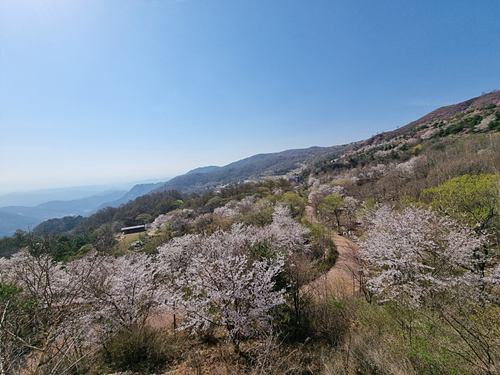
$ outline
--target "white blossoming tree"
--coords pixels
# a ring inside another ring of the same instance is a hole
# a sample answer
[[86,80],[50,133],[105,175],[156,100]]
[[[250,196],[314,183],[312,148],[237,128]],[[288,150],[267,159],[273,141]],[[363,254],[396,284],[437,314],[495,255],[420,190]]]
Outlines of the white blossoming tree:
[[168,286],[162,283],[158,273],[158,264],[149,256],[142,254],[135,254],[116,258],[106,257],[101,261],[97,270],[86,289],[88,297],[97,308],[100,321],[108,326],[129,329],[133,327],[143,327],[147,319],[156,308],[168,304],[173,298]]
[[[438,330],[443,330],[448,335],[454,335],[454,339],[446,343],[446,348],[485,373],[490,374],[497,373],[500,355],[500,330],[497,323],[500,318],[498,303],[500,266],[484,258],[485,253],[477,250],[484,246],[485,237],[479,235],[472,229],[462,226],[454,219],[440,216],[430,209],[411,206],[399,212],[391,210],[388,206],[383,206],[371,215],[371,225],[366,236],[360,243],[360,254],[367,267],[366,277],[366,287],[374,296],[379,303],[384,303],[407,334],[411,345],[413,331],[419,321],[426,321]],[[491,265],[486,271],[476,267],[478,263]]]
[[252,196],[247,196],[240,201],[234,200],[229,201],[225,206],[215,208],[214,213],[223,217],[230,217],[247,213],[253,210],[253,207],[256,201],[256,197]]
[[[32,255],[25,248],[7,260],[1,260],[0,288],[9,292],[5,301],[0,300],[0,365],[1,373],[15,373],[22,366],[25,373],[29,374],[60,373],[77,365],[79,360],[89,354],[92,330],[93,310],[84,298],[84,290],[95,271],[100,258],[93,256],[89,256],[82,260],[72,262],[66,265],[56,262],[46,254]],[[9,310],[9,303],[16,303],[15,311]],[[39,247],[44,244],[39,243],[34,245]],[[25,360],[29,354],[29,361]]]
[[483,239],[479,237],[470,229],[459,225],[456,221],[436,215],[432,210],[419,207],[408,207],[401,212],[393,211],[387,206],[383,206],[374,213],[370,228],[365,239],[360,242],[360,255],[369,266],[367,285],[368,289],[377,296],[380,302],[393,301],[410,306],[420,306],[431,293],[447,289],[458,283],[472,280],[474,276],[475,250],[481,246]]
[[270,310],[284,302],[284,290],[274,290],[274,279],[283,269],[283,260],[282,255],[270,262],[266,261],[259,261],[249,262],[248,256],[241,254],[232,254],[223,248],[212,248],[210,252],[201,253],[194,258],[184,277],[179,279],[178,285],[188,290],[187,298],[184,304],[188,317],[184,327],[196,330],[206,330],[212,325],[222,327],[227,330],[228,337],[233,343],[238,352],[240,339],[248,337],[256,337],[269,330],[271,321]]
[[[235,347],[235,351],[239,351],[239,343],[244,338],[258,336],[271,328],[271,312],[273,308],[285,302],[284,296],[285,290],[276,288],[275,278],[284,271],[287,258],[294,252],[307,251],[306,241],[308,230],[292,219],[287,208],[277,206],[273,223],[265,227],[254,227],[236,223],[229,232],[219,230],[210,236],[198,235],[187,235],[173,240],[158,248],[158,256],[165,279],[170,280],[182,297],[179,301],[179,308],[184,311],[184,321],[182,327],[193,332],[204,332],[213,327],[222,327]],[[263,256],[252,251],[259,244],[272,250]]]

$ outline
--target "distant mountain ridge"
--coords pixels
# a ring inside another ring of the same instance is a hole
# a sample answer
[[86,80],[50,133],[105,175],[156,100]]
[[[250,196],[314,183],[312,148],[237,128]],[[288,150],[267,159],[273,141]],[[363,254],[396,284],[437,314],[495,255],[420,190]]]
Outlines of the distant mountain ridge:
[[[17,229],[30,230],[39,224],[50,219],[60,218],[68,216],[88,216],[106,207],[117,207],[148,193],[163,184],[166,179],[161,182],[135,184],[130,190],[112,190],[104,186],[90,186],[63,188],[48,189],[23,193],[12,193],[0,195],[0,203],[15,202],[21,202],[26,204],[13,204],[0,206],[0,237],[13,234]],[[67,199],[65,198],[78,197],[75,199]],[[61,197],[61,199],[54,199],[54,197]]]
[[34,207],[40,204],[53,201],[70,201],[94,197],[95,196],[111,193],[115,191],[125,191],[129,188],[112,187],[95,185],[96,186],[82,186],[63,188],[58,188],[46,189],[24,192],[19,192],[3,194],[0,195],[0,207],[13,206],[17,206]]
[[312,162],[318,158],[324,157],[328,155],[335,155],[340,154],[351,148],[354,144],[327,147],[313,147],[302,149],[293,149],[275,153],[261,154],[256,155],[234,162],[222,167],[218,167],[207,170],[202,173],[195,173],[196,169],[187,174],[175,177],[151,192],[157,192],[169,190],[178,190],[190,193],[191,192],[202,193],[220,186],[231,184],[237,184],[247,180],[257,180],[264,177],[268,177],[284,175],[296,169],[300,169],[305,162]]
[[118,199],[113,201],[107,202],[99,206],[97,210],[107,207],[118,207],[122,204],[125,204],[131,200],[133,200],[140,196],[147,194],[156,188],[163,185],[165,182],[158,182],[160,183],[140,184],[136,185],[129,191]]
[[221,168],[222,167],[216,166],[205,166],[207,167],[202,167],[196,168],[186,173],[186,174],[205,173],[212,172],[217,170]]
[[115,200],[123,196],[126,191],[115,191],[115,192],[82,199],[67,201],[53,201],[40,204],[34,207],[16,206],[9,206],[0,208],[0,236],[11,235],[18,229],[26,230],[46,220],[59,217],[70,216],[79,216],[77,215],[87,216],[96,211],[98,207],[107,202]]

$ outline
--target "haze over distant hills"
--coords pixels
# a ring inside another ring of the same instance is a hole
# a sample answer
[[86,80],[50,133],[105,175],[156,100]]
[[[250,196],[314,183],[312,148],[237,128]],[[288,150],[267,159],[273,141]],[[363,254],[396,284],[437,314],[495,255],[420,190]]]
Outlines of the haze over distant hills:
[[118,191],[128,190],[131,187],[114,187],[116,188],[102,185],[97,185],[93,186],[83,186],[37,190],[25,192],[14,192],[0,195],[0,207],[11,206],[19,206],[34,207],[40,204],[52,201],[64,201],[77,200]]
[[8,206],[0,208],[0,236],[9,235],[15,232],[16,229],[22,229],[26,230],[36,225],[45,220],[67,216],[76,216],[78,215],[87,216],[93,213],[103,203],[115,200],[123,196],[127,191],[117,191],[86,198],[66,201],[62,200],[46,202],[33,207],[19,206]]
[[109,206],[114,207],[118,207],[122,204],[124,204],[138,197],[148,193],[158,187],[163,185],[165,182],[157,182],[159,183],[142,184],[138,184],[134,186],[131,190],[127,192],[122,196],[119,199],[101,204],[98,209],[104,208]]
[[49,189],[29,192],[7,194],[0,196],[0,236],[12,235],[17,229],[29,230],[45,220],[70,216],[88,216],[102,208],[110,206],[117,207],[149,192],[165,182],[160,183],[138,184],[133,186],[129,191],[120,189],[111,189],[106,186],[91,186]]

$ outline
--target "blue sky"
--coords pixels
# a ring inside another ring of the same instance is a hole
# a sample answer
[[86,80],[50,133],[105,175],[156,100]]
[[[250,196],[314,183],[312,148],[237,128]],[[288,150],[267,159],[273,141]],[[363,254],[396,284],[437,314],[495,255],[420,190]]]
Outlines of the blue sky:
[[463,1],[282,0],[0,0],[0,193],[56,187],[113,183],[174,176],[199,166],[222,165],[259,153],[314,146],[328,146],[356,141],[410,122],[440,106],[456,103],[500,88],[500,2],[496,0]]

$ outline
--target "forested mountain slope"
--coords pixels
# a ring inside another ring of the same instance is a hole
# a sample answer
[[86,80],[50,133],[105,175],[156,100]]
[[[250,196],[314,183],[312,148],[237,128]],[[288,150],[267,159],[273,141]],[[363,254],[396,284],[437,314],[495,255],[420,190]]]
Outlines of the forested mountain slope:
[[[468,123],[464,123],[464,127],[461,130],[474,126],[483,125],[478,128],[483,129],[488,125],[490,121],[495,120],[494,114],[494,110],[500,102],[500,91],[494,91],[459,103],[441,107],[414,121],[406,125],[392,131],[384,132],[372,137],[364,142],[370,144],[379,139],[389,140],[397,137],[416,133],[426,129],[440,127],[448,127],[458,124],[463,120],[479,115],[481,119],[477,116],[475,120]],[[459,132],[455,129],[453,130]]]
[[244,182],[246,180],[252,180],[256,181],[262,178],[274,176],[286,175],[292,171],[299,169],[306,164],[311,163],[318,159],[337,156],[352,148],[354,144],[328,147],[314,147],[303,149],[296,149],[275,153],[254,155],[250,157],[213,170],[203,171],[205,173],[196,173],[196,170],[187,174],[176,177],[153,191],[156,192],[174,189],[189,192],[193,192],[202,193],[222,185],[236,184]]

